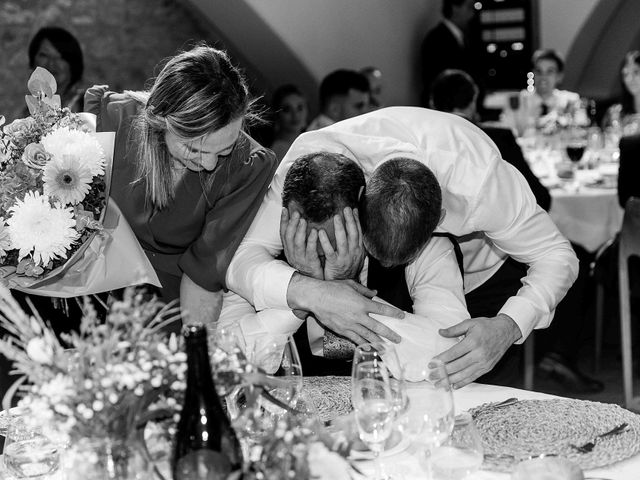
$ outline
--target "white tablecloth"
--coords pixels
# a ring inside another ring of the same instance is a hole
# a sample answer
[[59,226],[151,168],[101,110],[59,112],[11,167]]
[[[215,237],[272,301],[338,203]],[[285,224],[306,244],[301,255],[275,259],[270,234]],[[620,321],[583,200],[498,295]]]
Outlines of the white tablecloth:
[[587,187],[582,187],[578,192],[557,188],[551,190],[552,202],[549,214],[562,234],[572,242],[580,245],[590,252],[595,252],[603,244],[619,231],[622,223],[623,211],[618,204],[617,190]]
[[[497,386],[478,384],[472,384],[454,392],[454,401],[456,414],[483,403],[501,401],[511,397],[516,397],[521,400],[554,398],[554,396],[536,392]],[[383,464],[386,471],[396,480],[425,480],[425,473],[419,464],[414,445],[402,452],[394,455],[383,457]],[[586,477],[599,477],[614,480],[636,480],[640,478],[640,455],[631,458],[608,467],[584,472]],[[481,470],[470,476],[465,480],[509,480],[510,474],[499,473]],[[412,404],[419,405],[421,397],[421,388],[423,392],[425,387],[420,384],[410,384],[409,389],[409,394]],[[374,471],[371,462],[367,462],[362,467],[368,473]]]

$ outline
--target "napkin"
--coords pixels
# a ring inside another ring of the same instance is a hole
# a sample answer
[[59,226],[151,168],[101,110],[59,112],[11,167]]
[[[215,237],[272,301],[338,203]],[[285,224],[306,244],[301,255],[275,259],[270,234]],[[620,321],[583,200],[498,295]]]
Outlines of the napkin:
[[[405,380],[412,382],[418,382],[426,379],[426,366],[432,358],[455,345],[460,340],[455,338],[445,338],[438,333],[438,329],[447,328],[458,322],[459,320],[452,322],[451,317],[444,315],[438,318],[428,318],[405,312],[403,320],[374,314],[369,314],[375,319],[383,323],[402,337],[400,344],[395,344],[385,339],[386,343],[393,345],[399,358],[400,366],[403,370]],[[395,377],[400,373],[394,362],[386,362]]]

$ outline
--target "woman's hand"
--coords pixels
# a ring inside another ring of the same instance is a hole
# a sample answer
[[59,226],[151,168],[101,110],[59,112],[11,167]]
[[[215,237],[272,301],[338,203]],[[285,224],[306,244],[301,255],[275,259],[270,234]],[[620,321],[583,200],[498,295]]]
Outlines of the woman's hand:
[[180,297],[181,309],[183,317],[183,324],[198,323],[202,323],[209,328],[213,328],[219,319],[223,298],[223,294],[222,290],[215,292],[208,291],[197,284],[185,274],[183,273],[180,288]]

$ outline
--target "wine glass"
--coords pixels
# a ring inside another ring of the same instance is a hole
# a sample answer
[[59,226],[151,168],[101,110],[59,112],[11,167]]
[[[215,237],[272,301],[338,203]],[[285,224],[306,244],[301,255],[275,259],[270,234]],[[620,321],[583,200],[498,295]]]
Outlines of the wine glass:
[[375,478],[382,478],[382,469],[379,457],[384,448],[384,444],[391,434],[393,427],[393,421],[395,417],[393,396],[389,382],[389,374],[385,365],[377,360],[362,361],[355,365],[352,374],[352,402],[360,440],[374,453]]
[[455,421],[452,433],[448,441],[433,452],[431,460],[434,473],[440,478],[451,480],[460,480],[465,478],[478,470],[483,462],[483,450],[480,436],[469,413],[465,412],[455,417]]
[[4,466],[8,473],[17,478],[42,478],[54,472],[59,468],[60,460],[60,447],[42,434],[40,429],[29,426],[23,418],[17,417],[10,422],[7,430],[3,452]]
[[578,165],[581,161],[584,155],[587,145],[587,141],[581,133],[572,133],[565,145],[565,149],[568,157],[571,161],[574,187],[577,192],[580,186],[578,179]]

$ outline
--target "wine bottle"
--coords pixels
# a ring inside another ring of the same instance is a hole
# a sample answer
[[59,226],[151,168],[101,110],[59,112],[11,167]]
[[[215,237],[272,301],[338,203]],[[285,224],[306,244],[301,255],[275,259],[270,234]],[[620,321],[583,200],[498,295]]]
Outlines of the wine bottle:
[[187,376],[187,385],[183,407],[177,429],[173,461],[173,480],[211,480],[226,479],[230,472],[238,470],[242,467],[242,453],[237,437],[224,411],[214,385],[208,352],[206,328],[201,324],[193,324],[184,326],[183,333],[186,343],[188,369]]

